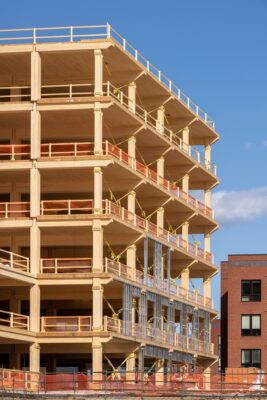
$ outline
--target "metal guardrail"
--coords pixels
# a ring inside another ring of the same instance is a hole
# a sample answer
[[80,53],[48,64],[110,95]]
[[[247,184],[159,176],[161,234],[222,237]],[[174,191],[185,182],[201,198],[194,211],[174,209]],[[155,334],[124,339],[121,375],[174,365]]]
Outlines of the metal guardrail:
[[27,257],[22,256],[13,252],[8,251],[3,249],[0,249],[0,266],[8,267],[12,269],[17,269],[25,272],[29,272],[29,258]]
[[0,325],[6,326],[12,328],[17,328],[25,330],[29,330],[29,316],[24,315],[12,312],[4,311],[5,310],[0,310]]
[[[125,208],[118,205],[107,199],[102,201],[102,214],[111,215],[135,227],[139,228],[181,250],[186,252],[190,255],[210,263],[213,263],[214,258],[211,253],[204,250],[197,245],[183,239],[179,235],[175,234],[164,228],[159,227],[155,224],[129,211]],[[94,203],[92,199],[76,199],[74,200],[45,200],[41,201],[40,210],[42,216],[68,215],[69,216],[76,214],[94,214]],[[29,218],[30,202],[7,202],[5,203],[0,203],[0,219],[13,218]]]
[[[123,91],[114,86],[111,82],[108,81],[103,84],[103,96],[110,96],[138,117],[143,120],[145,124],[165,137],[169,142],[177,147],[181,151],[189,156],[200,165],[216,176],[217,172],[216,165],[207,160],[201,152],[195,148],[183,142],[181,138],[171,130],[162,124],[146,110],[137,104],[136,104],[134,109],[130,106],[131,101]],[[45,85],[41,87],[41,99],[69,99],[71,100],[76,97],[90,97],[94,96],[94,84],[88,83],[84,84]],[[13,89],[22,91],[27,89],[30,94],[30,86],[26,87],[0,87],[0,100],[7,101],[29,101],[30,99],[29,94],[24,94],[12,93]],[[22,158],[24,155],[24,151],[27,156],[27,145],[17,145],[17,152]],[[5,94],[1,94],[4,90]],[[0,155],[5,156],[4,153]],[[10,93],[6,93],[7,90]]]
[[104,25],[84,26],[54,27],[44,28],[4,29],[0,30],[0,43],[8,44],[13,43],[35,43],[54,42],[59,40],[62,42],[73,42],[82,40],[103,39],[113,39],[120,47],[124,51],[135,59],[139,63],[162,84],[178,99],[190,110],[194,113],[208,126],[213,129],[215,129],[215,123],[208,114],[197,105],[184,93],[164,74],[148,60],[110,25],[108,23]]
[[[189,194],[183,191],[174,183],[160,176],[153,170],[134,158],[117,146],[107,141],[103,142],[103,150],[105,155],[110,155],[121,162],[126,165],[169,192],[171,195],[180,199],[194,207],[199,211],[211,218],[213,218],[213,212],[211,208]],[[94,142],[82,142],[68,143],[60,142],[58,143],[45,143],[41,144],[40,156],[44,158],[59,157],[81,157],[94,155]],[[0,159],[3,157],[12,160],[25,159],[30,158],[30,145],[16,145],[4,144],[0,146]]]
[[160,328],[155,327],[153,323],[142,324],[138,323],[133,323],[116,318],[104,316],[104,331],[113,332],[125,336],[130,336],[149,341],[154,341],[163,344],[181,348],[185,350],[195,351],[199,353],[214,355],[214,347],[213,343],[203,341],[196,338],[192,338],[175,332],[175,328],[173,324],[169,323],[166,323]]
[[188,300],[199,305],[204,307],[213,308],[212,299],[208,297],[205,297],[196,292],[190,291],[170,281],[164,280],[158,280],[153,276],[148,274],[146,280],[143,272],[124,264],[120,262],[115,261],[105,257],[105,272],[111,273],[115,275],[131,281],[137,282],[150,288],[159,289],[171,295],[174,295],[183,300]]
[[40,260],[40,274],[52,274],[73,273],[92,273],[92,259],[90,258],[46,258]]

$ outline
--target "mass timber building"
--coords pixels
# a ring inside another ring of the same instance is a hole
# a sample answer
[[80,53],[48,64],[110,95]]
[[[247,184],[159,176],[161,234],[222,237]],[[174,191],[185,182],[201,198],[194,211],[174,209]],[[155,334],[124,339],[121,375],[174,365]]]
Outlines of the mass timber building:
[[[215,167],[211,160],[211,146],[218,138],[213,121],[168,79],[107,24],[103,26],[0,31],[0,287],[0,365],[6,368],[57,371],[61,368],[74,368],[95,374],[107,369],[132,371],[148,369],[158,373],[172,370],[182,365],[198,366],[206,371],[216,358],[210,338],[210,322],[216,315],[211,298],[211,277],[217,273],[210,247],[211,233],[218,228],[210,206],[211,189],[218,184]],[[202,282],[198,290],[194,289],[194,282]]]

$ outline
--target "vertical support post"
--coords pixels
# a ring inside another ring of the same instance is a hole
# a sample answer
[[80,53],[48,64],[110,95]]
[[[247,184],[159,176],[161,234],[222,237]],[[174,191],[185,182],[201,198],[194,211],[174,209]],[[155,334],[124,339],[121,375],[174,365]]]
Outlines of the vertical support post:
[[182,132],[182,139],[183,143],[182,144],[183,150],[188,153],[189,151],[189,131],[190,133],[189,127],[185,127]]
[[210,146],[209,144],[205,146],[205,164],[207,169],[210,169],[211,163],[211,144]]
[[209,234],[205,234],[204,237],[204,251],[210,253],[211,247],[210,245],[211,241],[211,235]]
[[36,101],[40,99],[41,97],[41,60],[40,53],[38,52],[34,49],[31,53],[31,101]]
[[182,228],[182,240],[187,242],[188,243],[189,226],[189,225],[188,221],[187,221],[183,223]]
[[37,217],[40,215],[40,209],[41,193],[40,172],[36,165],[36,161],[33,161],[32,167],[30,171],[30,215],[32,218]]
[[39,273],[40,271],[40,252],[41,242],[40,233],[40,229],[35,218],[32,221],[32,225],[30,229],[30,272],[35,275]]
[[204,389],[206,390],[210,390],[211,386],[210,384],[211,378],[211,371],[210,367],[204,370]]
[[135,191],[131,191],[131,193],[130,191],[127,197],[128,199],[128,211],[129,211],[134,214],[135,214],[135,207],[136,193]]
[[135,136],[131,136],[128,140],[128,152],[129,156],[133,158],[134,160],[136,157],[136,138]]
[[189,277],[190,273],[189,268],[186,268],[182,270],[181,275],[181,287],[187,291],[188,293],[189,289]]
[[131,82],[128,87],[128,108],[131,112],[135,113],[136,109],[136,84],[135,82]]
[[171,273],[171,250],[169,247],[167,250],[167,285],[168,289],[170,289],[170,285]]
[[138,360],[138,370],[140,374],[140,380],[143,381],[144,367],[144,350],[142,347],[139,349]]
[[103,55],[101,50],[97,49],[95,51],[94,49],[95,65],[95,85],[94,92],[95,96],[102,96],[103,94]]
[[103,228],[100,220],[95,220],[94,219],[92,228],[93,234],[93,260],[92,271],[95,272],[102,272],[103,270]]
[[182,190],[186,193],[188,194],[189,190],[189,176],[187,173],[182,179]]
[[41,116],[40,112],[36,110],[36,106],[35,102],[33,106],[34,108],[32,112],[31,110],[31,159],[36,160],[39,156],[40,158],[41,140]]
[[103,327],[103,288],[101,284],[101,280],[98,278],[93,278],[92,288],[93,304],[93,318],[92,322],[93,322],[92,326],[92,330],[95,331],[101,331]]
[[159,229],[159,231],[163,229],[164,227],[164,208],[162,207],[160,207],[157,212],[157,226]]
[[134,245],[129,246],[127,250],[127,254],[126,257],[127,261],[126,262],[128,266],[132,268],[132,275],[131,277],[135,282],[136,278],[136,245],[132,244]]
[[135,382],[134,376],[135,366],[135,353],[131,353],[128,357],[126,363],[126,383],[129,384],[134,384]]
[[148,239],[149,241],[148,237],[145,237],[144,240],[144,281],[145,285],[147,281],[148,267]]
[[101,109],[101,104],[98,102],[95,103],[94,114],[94,154],[97,155],[101,155],[103,152],[103,144],[102,146],[103,138],[103,113]]
[[102,212],[102,169],[99,167],[94,167],[94,214],[101,214]]
[[206,300],[206,298],[210,299],[211,297],[211,279],[209,278],[207,278],[203,280],[203,291],[204,297]]
[[102,345],[101,341],[99,337],[93,337],[92,340],[92,363],[93,377],[93,381],[101,383],[102,381],[103,360],[103,352]]
[[163,179],[164,177],[164,169],[165,159],[162,155],[157,161],[157,172],[158,176],[162,177]]
[[34,332],[39,332],[40,330],[40,312],[41,300],[40,287],[38,284],[34,284],[34,285],[30,287],[30,330]]
[[136,317],[136,313],[137,309],[136,311],[137,304],[136,300],[133,296],[132,298],[131,313],[131,323],[132,331],[132,335],[135,336],[135,329]]
[[31,372],[40,372],[40,347],[38,343],[34,343],[29,346],[30,363],[29,368]]
[[162,106],[158,108],[157,112],[156,129],[160,134],[164,134],[165,116],[165,108],[166,107]]
[[156,369],[155,378],[156,384],[157,386],[165,384],[164,383],[164,359],[159,359],[156,361],[155,368]]
[[206,190],[204,193],[204,198],[205,206],[206,206],[210,208],[211,206],[211,192],[210,190]]

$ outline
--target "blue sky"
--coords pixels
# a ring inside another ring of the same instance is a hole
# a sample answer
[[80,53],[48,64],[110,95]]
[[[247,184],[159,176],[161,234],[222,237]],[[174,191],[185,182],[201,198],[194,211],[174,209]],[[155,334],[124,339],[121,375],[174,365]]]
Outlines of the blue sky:
[[[119,32],[154,64],[170,77],[180,88],[215,119],[217,129],[222,139],[215,145],[212,157],[217,164],[221,183],[214,198],[214,206],[221,223],[221,229],[213,236],[212,249],[216,256],[216,262],[226,259],[228,253],[267,253],[266,236],[267,208],[267,185],[266,181],[267,153],[267,54],[266,49],[267,27],[267,0],[168,0],[164,2],[157,0],[42,0],[14,0],[1,3],[1,28],[56,26],[73,25],[92,25],[110,22]],[[219,279],[215,278],[213,292],[218,308],[219,290]]]

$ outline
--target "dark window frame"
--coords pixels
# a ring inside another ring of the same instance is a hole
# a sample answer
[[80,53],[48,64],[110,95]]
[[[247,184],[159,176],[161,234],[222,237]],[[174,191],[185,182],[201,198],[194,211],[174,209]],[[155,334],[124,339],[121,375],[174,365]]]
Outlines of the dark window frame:
[[[261,353],[261,349],[241,349],[240,355],[241,359],[241,364],[240,362],[241,368],[245,368],[254,367],[260,369],[261,369],[261,359],[262,361]],[[249,351],[250,353],[250,362],[248,363],[243,363],[242,360],[242,352],[244,351]],[[255,351],[259,351],[260,357],[260,363],[253,363],[252,360],[252,352]]]
[[[241,280],[241,302],[261,302],[261,280]],[[249,284],[249,293],[245,293],[245,284]],[[255,290],[255,284],[259,284],[259,292],[258,294]]]
[[[261,314],[241,314],[241,336],[261,336]],[[242,317],[244,316],[249,317],[250,319],[250,325],[249,329],[243,329],[242,326]],[[252,326],[252,318],[255,316],[260,318],[260,328],[258,329],[253,329]],[[248,332],[243,332],[246,331]]]

